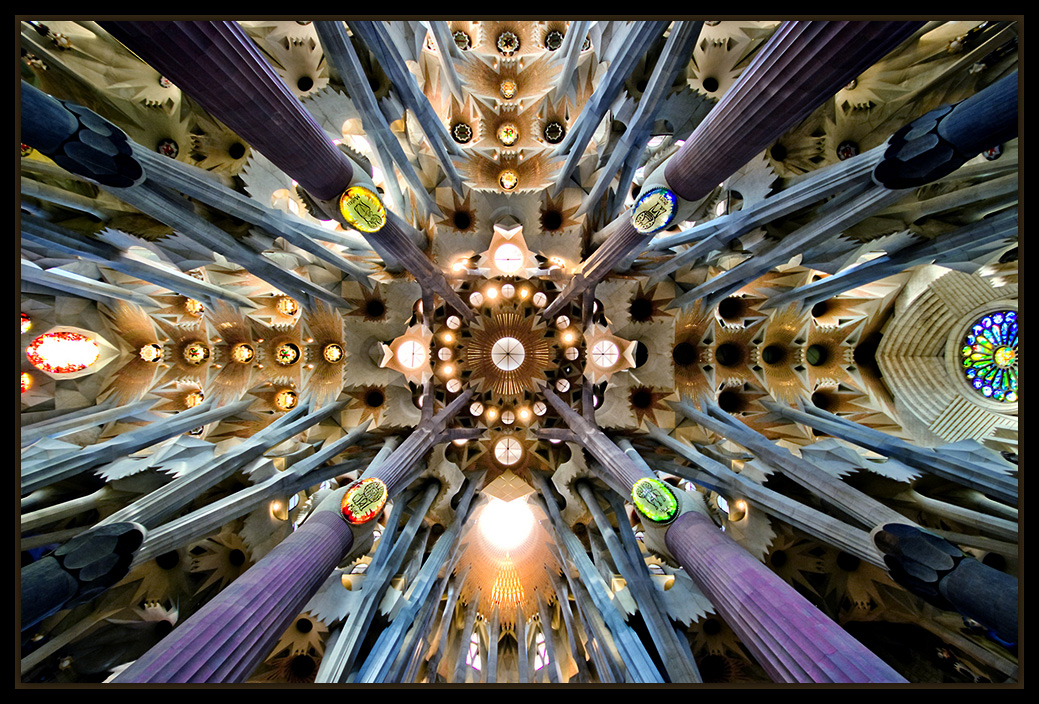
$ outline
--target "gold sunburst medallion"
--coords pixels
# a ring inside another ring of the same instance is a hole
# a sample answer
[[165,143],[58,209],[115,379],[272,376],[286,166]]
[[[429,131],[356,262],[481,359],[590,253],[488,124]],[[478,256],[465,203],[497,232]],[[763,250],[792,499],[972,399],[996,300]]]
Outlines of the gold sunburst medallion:
[[535,392],[546,379],[546,371],[552,367],[553,334],[536,316],[519,310],[505,311],[498,310],[492,314],[481,316],[471,328],[471,336],[459,361],[470,374],[470,382],[476,385],[478,393],[489,393],[502,398],[515,398],[529,392]]

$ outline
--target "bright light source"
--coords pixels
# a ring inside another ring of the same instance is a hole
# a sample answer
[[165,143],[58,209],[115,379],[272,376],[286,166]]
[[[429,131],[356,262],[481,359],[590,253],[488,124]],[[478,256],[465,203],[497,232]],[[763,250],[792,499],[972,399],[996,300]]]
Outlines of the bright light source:
[[485,538],[492,544],[501,549],[507,551],[516,549],[526,540],[533,528],[535,523],[533,515],[525,498],[506,502],[494,498],[484,509],[479,520],[480,529]]

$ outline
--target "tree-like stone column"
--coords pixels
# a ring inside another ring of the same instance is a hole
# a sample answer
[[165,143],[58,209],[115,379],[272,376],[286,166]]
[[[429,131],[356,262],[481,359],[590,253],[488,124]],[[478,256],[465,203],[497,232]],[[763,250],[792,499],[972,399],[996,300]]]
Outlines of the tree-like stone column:
[[337,511],[342,492],[336,492],[326,500],[302,526],[155,647],[112,680],[117,683],[165,682],[169,683],[242,682],[269,652],[309,599],[352,548],[355,539],[350,527]]
[[[661,185],[680,199],[674,206],[674,214],[709,195],[717,186],[868,67],[908,39],[924,23],[916,22],[806,22],[784,22],[758,53],[734,85],[686,141],[682,148],[648,178],[642,190],[644,197]],[[550,316],[640,247],[649,246],[649,236],[679,217],[675,215],[644,233],[629,225],[614,233],[581,267],[584,277],[567,286],[543,315]],[[632,210],[620,216],[629,220]]]
[[322,199],[336,199],[352,181],[353,166],[349,158],[340,151],[263,57],[250,38],[235,22],[105,21],[101,26],[263,154],[311,194]]
[[610,486],[631,501],[636,482],[651,482],[657,495],[668,492],[673,496],[672,516],[651,519],[636,502],[649,547],[667,553],[683,566],[733,630],[776,682],[864,683],[905,681],[901,676],[822,613],[795,590],[714,525],[697,498],[673,489],[656,479],[651,470],[631,458],[598,428],[591,425],[547,388],[542,393],[576,435],[578,442],[600,461]]
[[667,529],[665,540],[670,552],[686,570],[766,671],[777,682],[858,683],[896,683],[905,681],[898,673],[823,614],[789,585],[717,528],[706,515],[697,511],[689,511],[679,516]]
[[[350,487],[344,487],[328,496],[299,528],[157,645],[117,677],[114,682],[243,682],[270,652],[281,635],[335,568],[357,547],[368,545],[376,511],[358,525],[350,525],[341,514],[341,501]],[[467,402],[472,392],[468,390],[411,434],[390,456],[368,474],[382,483],[388,496],[396,494],[416,477],[416,468],[427,451],[441,439],[444,427]]]

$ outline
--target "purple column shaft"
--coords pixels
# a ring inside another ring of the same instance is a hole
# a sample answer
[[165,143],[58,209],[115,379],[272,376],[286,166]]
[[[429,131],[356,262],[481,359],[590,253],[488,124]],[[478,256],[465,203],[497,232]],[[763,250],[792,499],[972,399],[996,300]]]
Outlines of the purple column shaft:
[[721,531],[705,515],[687,511],[668,528],[665,540],[669,550],[713,603],[720,614],[776,682],[859,683],[906,682],[899,674],[818,610],[790,586]]
[[687,200],[696,201],[708,194],[726,178],[803,119],[855,77],[910,37],[923,22],[851,22],[799,21],[784,23],[757,54],[738,80],[686,141],[686,145],[666,164],[665,178],[673,191]]
[[99,23],[111,34],[234,131],[317,198],[331,200],[342,194],[352,177],[353,166],[296,98],[238,25],[233,22],[120,21]]
[[353,535],[348,525],[334,510],[316,512],[297,530],[114,680],[118,683],[144,682],[163,683],[193,682],[197,683],[242,682],[253,672],[308,601],[352,547]]

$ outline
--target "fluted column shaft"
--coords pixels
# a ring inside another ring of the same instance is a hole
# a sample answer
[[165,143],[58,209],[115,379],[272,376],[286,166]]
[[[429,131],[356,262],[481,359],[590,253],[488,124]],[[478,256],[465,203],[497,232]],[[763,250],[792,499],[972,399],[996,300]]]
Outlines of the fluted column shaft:
[[270,652],[274,645],[316,590],[349,552],[353,544],[353,535],[347,523],[334,511],[318,511],[297,530],[172,633],[115,679],[115,683],[154,682],[242,682]]
[[802,596],[722,532],[704,515],[697,512],[686,512],[669,527],[665,538],[668,549],[690,574],[721,615],[772,678],[778,682],[799,682],[892,683],[905,681],[898,673],[827,618]]
[[687,201],[697,201],[709,193],[737,169],[806,117],[852,79],[910,37],[924,23],[918,22],[852,22],[796,21],[783,23],[772,37],[762,48],[740,78],[689,137],[683,147],[666,165],[665,177],[672,190]]
[[[911,36],[923,22],[785,22],[759,52],[747,69],[664,167],[664,179],[671,190],[686,201],[698,202],[743,165],[818,107],[852,79]],[[640,247],[649,246],[650,239],[629,225],[614,234],[582,265],[583,280],[575,280],[563,290],[543,315],[550,316],[583,290],[587,290]],[[619,217],[629,219],[627,211]]]
[[268,158],[315,197],[327,200],[340,196],[351,180],[353,167],[348,157],[340,151],[263,57],[244,31],[234,22],[119,21],[99,23],[110,33]]

